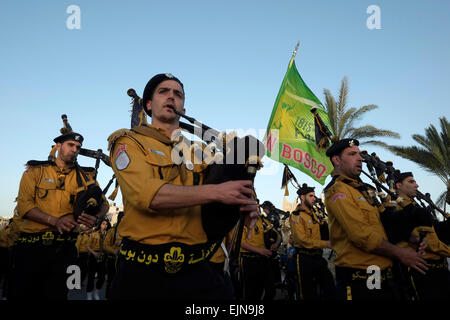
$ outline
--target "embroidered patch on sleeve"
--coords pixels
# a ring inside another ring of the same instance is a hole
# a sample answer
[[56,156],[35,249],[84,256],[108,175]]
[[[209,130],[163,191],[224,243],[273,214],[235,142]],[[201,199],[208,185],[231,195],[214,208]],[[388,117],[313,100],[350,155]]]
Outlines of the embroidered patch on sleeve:
[[120,171],[126,169],[128,166],[130,162],[130,159],[126,151],[124,149],[117,157],[115,161],[116,168]]
[[126,150],[126,145],[120,145],[117,149],[115,153],[115,157],[116,156],[121,152],[125,150]]
[[347,196],[343,193],[338,193],[334,195],[331,200],[333,201],[331,202],[334,202],[340,198],[345,199],[346,197]]

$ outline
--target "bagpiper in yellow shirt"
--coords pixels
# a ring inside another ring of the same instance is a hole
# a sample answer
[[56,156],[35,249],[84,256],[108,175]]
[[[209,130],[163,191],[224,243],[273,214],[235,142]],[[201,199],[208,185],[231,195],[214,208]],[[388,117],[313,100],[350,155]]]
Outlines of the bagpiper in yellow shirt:
[[185,208],[153,210],[150,205],[155,195],[164,184],[169,183],[175,185],[190,186],[202,183],[206,164],[197,164],[192,160],[188,168],[185,162],[177,164],[172,161],[172,154],[175,144],[167,135],[163,129],[150,125],[143,125],[130,130],[123,129],[115,132],[108,138],[112,167],[119,183],[122,194],[125,214],[118,228],[120,235],[124,238],[145,244],[154,245],[175,242],[180,242],[189,245],[207,243],[207,238],[202,226],[200,205]]
[[[76,178],[76,171],[74,167],[62,170],[55,165],[56,164],[48,164],[33,166],[29,166],[23,174],[20,183],[19,192],[17,200],[17,210],[19,217],[24,221],[20,224],[21,232],[30,233],[36,233],[46,231],[57,231],[56,228],[49,226],[24,218],[24,215],[33,208],[37,208],[47,214],[58,218],[64,216],[73,216],[74,200],[79,188]],[[84,171],[88,175],[89,179],[93,179],[92,172]]]
[[358,181],[344,176],[337,176],[332,172],[333,178],[332,182],[325,188],[325,203],[328,214],[331,246],[335,251],[337,256],[334,262],[336,266],[353,268],[366,270],[370,265],[377,265],[382,270],[392,265],[392,260],[386,257],[371,253],[371,251],[378,247],[384,239],[387,241],[387,236],[380,220],[379,211],[377,207],[370,204],[361,192],[354,187],[344,181],[346,180],[354,185],[362,185],[362,181]]
[[320,224],[318,219],[315,213],[308,209],[303,209],[298,206],[294,212],[292,212],[289,218],[294,245],[296,247],[310,249],[319,249],[327,247],[327,241],[321,240],[320,229]]
[[[437,235],[433,226],[430,227],[426,226],[415,227],[412,234],[419,236],[419,232],[426,232],[427,246],[425,250],[425,255],[421,258],[428,260],[438,260],[443,258],[450,257],[450,247],[440,241]],[[404,198],[400,197],[396,200],[397,204],[397,210],[400,210],[411,204],[415,206],[419,205],[409,197]],[[404,241],[397,243],[398,247],[408,247],[414,250],[416,249]]]

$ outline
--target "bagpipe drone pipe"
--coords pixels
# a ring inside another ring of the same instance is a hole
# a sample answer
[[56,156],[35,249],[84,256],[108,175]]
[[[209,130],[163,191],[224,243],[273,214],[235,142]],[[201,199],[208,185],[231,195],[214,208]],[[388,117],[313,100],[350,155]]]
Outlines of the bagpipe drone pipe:
[[[400,236],[404,241],[414,228],[420,226],[434,226],[439,239],[445,243],[449,243],[449,223],[448,214],[434,204],[428,193],[425,195],[417,189],[415,198],[418,200],[418,205],[410,204],[404,207],[400,211],[396,208],[397,202],[393,200],[399,200],[395,187],[395,183],[400,175],[400,171],[395,169],[391,161],[383,162],[375,153],[369,154],[363,149],[361,155],[370,173],[370,175],[364,171],[362,171],[376,186],[378,197],[381,201],[380,205],[386,209],[380,213],[381,220],[390,240],[396,241]],[[437,219],[435,211],[437,211],[445,218],[442,222]],[[383,183],[388,185],[384,187]]]

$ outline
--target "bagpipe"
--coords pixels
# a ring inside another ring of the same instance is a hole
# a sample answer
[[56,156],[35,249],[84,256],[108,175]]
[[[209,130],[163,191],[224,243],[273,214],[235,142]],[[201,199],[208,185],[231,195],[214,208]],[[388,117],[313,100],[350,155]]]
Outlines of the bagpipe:
[[[275,244],[280,236],[278,232],[273,224],[266,220],[264,214],[262,214],[261,220],[262,218],[263,232],[264,242],[266,249],[272,250],[271,249],[273,244]],[[271,257],[275,257],[277,255],[276,250],[273,252]]]
[[[278,237],[281,237],[280,215],[286,215],[286,212],[279,209],[272,205],[273,206],[267,207],[269,211],[268,215],[265,211],[258,213],[262,221],[263,229],[264,243],[266,248],[270,250],[273,244],[277,242]],[[276,255],[275,251],[272,256],[272,257]]]
[[313,206],[313,212],[314,210],[319,221],[321,240],[326,240],[326,241],[330,240],[329,235],[328,220],[328,216],[326,212],[325,206],[323,202],[320,198],[316,197],[316,200]]
[[[362,173],[368,177],[375,184],[378,194],[378,196],[382,203],[397,199],[398,195],[395,188],[395,183],[400,175],[400,171],[394,168],[392,161],[383,162],[375,153],[369,155],[366,150],[361,150],[361,156],[371,174],[366,173],[363,169]],[[435,212],[436,210],[442,215],[444,219],[447,219],[450,215],[435,205],[431,199],[429,193],[424,194],[418,190],[417,190],[415,198],[417,199],[421,207],[431,213],[436,220],[437,218]],[[387,187],[383,186],[383,182],[387,185]],[[424,202],[425,202],[429,205],[427,206]]]
[[[251,135],[248,135],[242,138],[233,133],[227,134],[224,132],[220,132],[202,123],[191,117],[185,115],[172,108],[175,114],[187,120],[189,123],[179,121],[180,128],[196,136],[206,143],[206,146],[200,146],[194,142],[191,146],[195,155],[199,151],[200,157],[207,164],[204,177],[203,184],[218,184],[233,180],[249,180],[253,182],[257,171],[263,166],[260,160],[265,154],[265,147],[263,143]],[[241,214],[238,205],[229,205],[216,202],[201,205],[201,212],[202,224],[209,241],[220,241],[235,227],[238,222],[238,234],[235,249],[239,254],[240,242],[242,236],[245,214]],[[137,95],[135,89],[128,89],[127,94],[133,98],[133,114],[135,114],[134,123],[146,125],[143,115],[142,99]]]
[[[374,153],[369,155],[366,150],[362,150],[361,155],[370,173],[370,175],[362,169],[362,173],[370,179],[375,185],[377,190],[376,195],[379,199],[378,206],[382,208],[380,217],[389,239],[393,242],[406,239],[415,227],[422,226],[434,226],[439,239],[445,243],[449,243],[449,225],[448,220],[449,214],[445,212],[434,204],[429,194],[425,195],[417,189],[415,197],[419,202],[412,203],[402,208],[397,208],[398,204],[402,200],[399,196],[395,188],[395,181],[397,181],[400,174],[399,170],[395,169],[391,161],[384,162]],[[437,211],[444,217],[444,222],[440,222],[437,218],[435,211]],[[420,232],[420,237],[422,238],[426,235]]]

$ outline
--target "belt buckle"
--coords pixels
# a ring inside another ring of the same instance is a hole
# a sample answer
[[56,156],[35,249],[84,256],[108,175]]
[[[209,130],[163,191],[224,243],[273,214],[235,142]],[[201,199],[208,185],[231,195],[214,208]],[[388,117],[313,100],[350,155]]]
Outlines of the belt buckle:
[[184,260],[184,255],[180,247],[171,247],[169,252],[164,254],[165,271],[172,274],[175,273],[179,272],[182,266],[185,259]]

